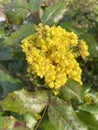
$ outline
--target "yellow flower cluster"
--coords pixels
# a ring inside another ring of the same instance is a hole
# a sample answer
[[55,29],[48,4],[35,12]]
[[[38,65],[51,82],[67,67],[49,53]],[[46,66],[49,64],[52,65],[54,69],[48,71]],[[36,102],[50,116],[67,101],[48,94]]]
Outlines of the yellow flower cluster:
[[[28,72],[34,75],[36,75],[40,77],[40,78],[44,78],[45,82],[54,92],[55,93],[57,89],[64,85],[67,81],[68,78],[74,79],[82,85],[81,77],[81,73],[82,71],[80,67],[79,68],[79,64],[76,60],[76,58],[77,52],[72,51],[74,50],[73,48],[78,46],[79,42],[78,37],[75,33],[71,32],[67,32],[66,30],[59,26],[56,27],[56,26],[49,27],[48,25],[42,26],[44,25],[40,24],[36,27],[36,33],[32,35],[31,35],[26,38],[22,40],[22,48],[26,55],[26,59],[28,63]],[[87,49],[83,43],[83,41],[81,43],[81,47],[80,47],[82,51]],[[83,53],[81,57],[85,58],[87,54]]]
[[84,59],[89,55],[88,50],[88,46],[87,46],[85,41],[84,40],[80,40],[80,42],[79,46],[80,50],[79,49],[81,57]]

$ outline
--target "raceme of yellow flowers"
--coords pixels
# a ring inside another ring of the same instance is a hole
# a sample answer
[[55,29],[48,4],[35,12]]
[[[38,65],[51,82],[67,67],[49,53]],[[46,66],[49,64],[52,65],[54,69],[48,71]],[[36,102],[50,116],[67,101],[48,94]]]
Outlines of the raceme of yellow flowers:
[[81,40],[79,40],[77,35],[73,32],[67,32],[66,30],[59,26],[52,26],[50,27],[47,25],[38,24],[40,25],[36,26],[36,33],[32,35],[31,35],[26,38],[22,40],[22,47],[24,54],[25,52],[27,62],[28,64],[28,73],[32,74],[44,79],[45,83],[50,87],[55,94],[57,94],[58,89],[62,86],[67,83],[68,78],[70,78],[78,82],[82,85],[81,76],[82,71],[80,67],[79,68],[79,64],[76,59],[77,59],[77,57],[81,55],[81,56],[84,60],[89,54],[87,50],[88,50],[88,46],[87,46],[85,41]]

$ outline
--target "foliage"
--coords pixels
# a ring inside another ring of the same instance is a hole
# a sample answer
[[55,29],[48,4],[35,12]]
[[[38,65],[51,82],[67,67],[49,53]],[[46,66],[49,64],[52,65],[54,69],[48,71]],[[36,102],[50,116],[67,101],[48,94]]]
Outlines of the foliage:
[[[79,0],[62,0],[52,5],[47,4],[45,0],[0,0],[0,130],[74,130],[98,130],[98,93],[97,89],[98,85],[98,37],[97,35],[98,31],[98,5],[97,0],[87,0],[87,2]],[[80,57],[77,58],[77,61],[82,69],[82,78],[83,84],[82,86],[76,81],[72,79],[68,79],[67,83],[60,87],[58,95],[54,95],[49,87],[47,87],[43,80],[39,77],[33,76],[27,73],[27,69],[28,65],[26,61],[26,57],[22,50],[21,44],[21,40],[30,35],[35,34],[35,26],[39,24],[40,22],[45,25],[49,25],[49,27],[56,26],[60,26],[68,32],[72,32],[76,34],[79,38],[84,40],[87,44],[90,55],[85,61]]]

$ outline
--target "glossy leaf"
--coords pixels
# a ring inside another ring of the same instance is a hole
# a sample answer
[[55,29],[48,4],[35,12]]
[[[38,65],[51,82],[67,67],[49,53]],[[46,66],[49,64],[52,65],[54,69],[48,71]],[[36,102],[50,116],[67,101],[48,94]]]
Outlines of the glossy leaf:
[[80,109],[80,110],[92,113],[97,114],[98,114],[98,104],[88,105],[84,104],[79,107]]
[[92,114],[88,112],[82,111],[78,111],[77,114],[80,119],[88,126],[88,130],[98,130],[98,114]]
[[15,79],[8,74],[1,70],[0,71],[0,90],[3,90],[0,92],[1,96],[1,97],[5,96],[10,92],[17,90],[18,90],[24,87],[22,83],[19,79]]
[[9,111],[15,112],[20,114],[24,114],[29,113],[27,114],[32,114],[36,115],[34,114],[39,113],[43,110],[47,103],[48,97],[46,92],[44,91],[41,92],[41,91],[34,92],[34,93],[27,91],[23,89],[23,90],[18,91],[14,91],[13,93],[8,94],[8,96],[4,98],[4,99],[0,101],[0,105],[4,110]]
[[24,20],[27,16],[29,13],[29,9],[28,2],[25,0],[13,0],[13,1],[5,6],[5,12],[7,16],[10,23],[19,24],[23,21],[21,20]]
[[19,29],[11,34],[10,36],[5,39],[3,43],[9,45],[13,45],[13,46],[20,43],[22,39],[29,35],[33,34],[35,32],[34,25],[35,24],[28,23],[30,24],[22,25],[21,25]]
[[61,21],[60,26],[70,32],[74,32],[75,33],[79,36],[87,32],[87,30],[83,28],[77,28],[70,22],[62,22]]
[[62,100],[58,98],[55,98],[51,99],[51,100],[48,111],[49,119],[49,120],[53,125],[55,128],[55,129],[58,128],[58,130],[68,130],[66,129],[70,130],[74,130],[72,129],[79,130],[87,130],[87,129],[86,125],[82,122],[80,120],[77,116],[74,110],[73,109],[71,104],[68,104],[66,103]]
[[42,17],[41,16],[41,21],[43,24],[54,25],[52,24],[57,24],[60,20],[60,18],[61,20],[66,10],[66,2],[64,1],[60,1],[62,2],[59,2],[52,6],[46,8],[46,9]]
[[30,0],[29,5],[30,10],[33,12],[38,11],[40,7],[42,0]]
[[75,100],[80,102],[83,100],[81,99],[82,89],[83,89],[81,85],[80,87],[80,84],[77,82],[73,80],[69,79],[66,85],[62,87],[61,86],[60,93],[61,97],[66,101]]

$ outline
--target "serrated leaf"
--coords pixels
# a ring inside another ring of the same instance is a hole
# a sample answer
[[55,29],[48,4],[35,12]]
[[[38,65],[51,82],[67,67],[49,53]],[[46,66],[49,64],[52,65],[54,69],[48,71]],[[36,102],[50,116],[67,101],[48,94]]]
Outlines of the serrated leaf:
[[75,100],[81,102],[82,101],[81,97],[82,91],[83,88],[81,87],[79,83],[71,79],[69,79],[66,85],[60,88],[60,96],[66,101]]
[[60,20],[60,18],[61,20],[66,10],[66,2],[65,1],[61,1],[52,6],[46,8],[46,9],[42,17],[41,16],[41,21],[43,24],[54,25],[52,24],[57,24]]
[[68,31],[74,31],[74,25],[73,27],[72,23],[66,22],[62,22],[61,21],[60,26]]
[[1,70],[0,71],[0,90],[2,90],[1,94],[0,92],[2,98],[3,97],[5,96],[10,92],[21,89],[22,87],[23,89],[23,84],[22,83],[19,79],[15,79],[8,74]]
[[74,110],[73,109],[71,104],[68,104],[66,103],[62,100],[58,98],[52,98],[50,103],[49,106],[48,112],[49,118],[49,120],[54,126],[56,130],[58,127],[58,130],[68,130],[66,129],[70,130],[74,130],[72,129],[79,130],[88,130],[85,124],[81,121],[80,120],[77,116]]
[[13,1],[5,6],[5,12],[8,18],[9,22],[16,24],[18,24],[23,20],[26,18],[29,13],[29,6],[27,1],[25,0],[13,0]]
[[34,114],[39,113],[43,110],[47,103],[48,97],[46,92],[45,91],[41,91],[33,92],[34,93],[25,90],[23,89],[24,90],[15,91],[9,94],[4,99],[0,101],[0,106],[5,110],[15,112],[21,114],[27,114],[25,113],[36,115]]
[[25,126],[25,122],[19,121],[12,116],[0,116],[0,130],[31,130]]
[[96,115],[95,113],[95,115],[88,112],[82,111],[78,111],[77,114],[80,119],[88,126],[88,130],[98,130],[98,114]]
[[42,0],[30,0],[29,5],[30,10],[33,12],[38,11],[40,7]]
[[20,43],[22,39],[29,35],[34,33],[35,31],[34,24],[28,23],[30,24],[22,25],[21,25],[19,29],[11,34],[10,36],[5,39],[3,43],[7,45],[11,45],[15,46],[15,45]]
[[68,31],[74,32],[75,33],[79,36],[87,32],[87,29],[81,28],[77,28],[70,22],[62,22],[61,21],[60,26]]

